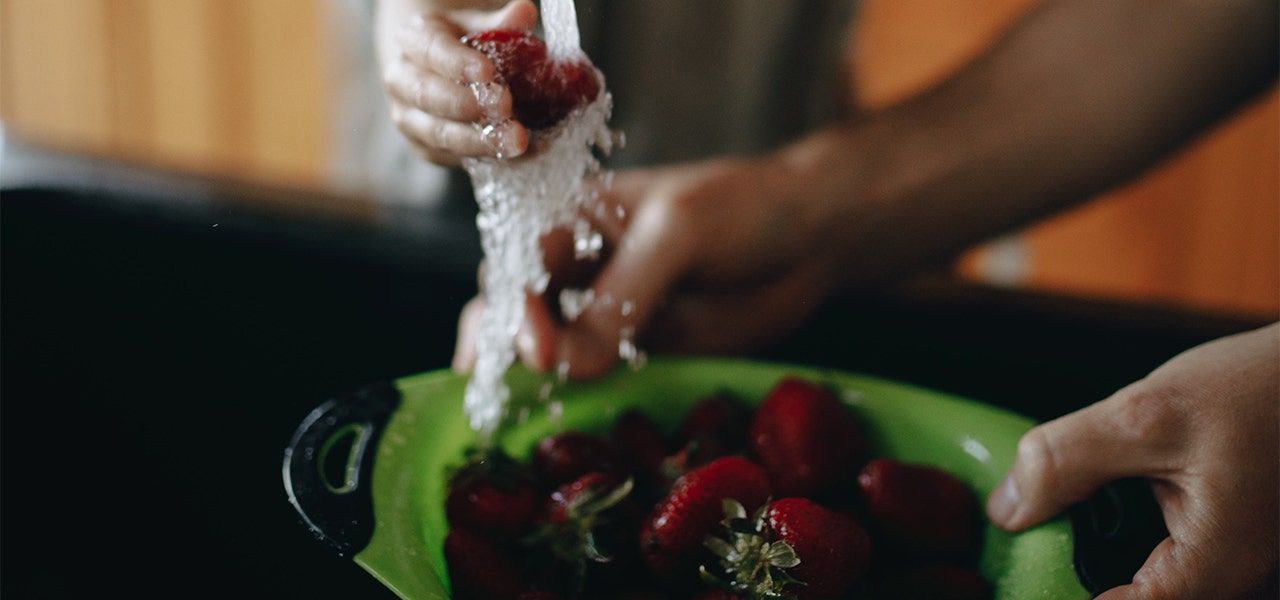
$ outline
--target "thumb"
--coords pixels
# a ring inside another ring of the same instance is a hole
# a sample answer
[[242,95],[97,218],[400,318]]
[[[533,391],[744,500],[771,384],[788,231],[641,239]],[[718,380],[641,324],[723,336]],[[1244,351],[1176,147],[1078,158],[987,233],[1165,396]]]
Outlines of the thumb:
[[1032,429],[1019,440],[1014,466],[988,497],[986,509],[991,522],[1011,532],[1027,529],[1059,514],[1070,506],[1086,499],[1105,484],[1116,479],[1153,474],[1158,470],[1165,454],[1160,440],[1151,435],[1160,428],[1150,426],[1155,412],[1160,410],[1158,399],[1136,393],[1132,385],[1108,399]]

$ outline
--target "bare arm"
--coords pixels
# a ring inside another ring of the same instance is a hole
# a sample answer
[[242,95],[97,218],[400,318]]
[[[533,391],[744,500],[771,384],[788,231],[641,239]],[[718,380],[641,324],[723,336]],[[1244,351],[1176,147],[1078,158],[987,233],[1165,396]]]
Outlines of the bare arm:
[[[852,222],[860,236],[832,235],[849,241],[847,268],[854,283],[861,277],[943,256],[1001,230],[1040,218],[1133,177],[1270,85],[1277,75],[1277,4],[1268,0],[1058,0],[1045,2],[1018,22],[984,57],[933,90],[857,122],[844,123],[781,151],[787,170],[810,189],[801,200],[816,208],[815,218],[847,229]],[[859,259],[871,250],[882,261],[871,265]]]
[[591,284],[597,297],[629,298],[634,309],[624,316],[606,308],[592,309],[565,325],[534,314],[537,343],[526,344],[525,361],[540,367],[567,360],[572,377],[594,377],[612,366],[620,330],[631,328],[655,351],[735,352],[764,344],[789,331],[835,290],[863,285],[892,273],[946,257],[989,236],[1059,211],[1134,176],[1269,86],[1277,74],[1277,5],[1269,0],[1047,0],[1014,25],[984,56],[934,89],[884,110],[852,117],[769,155],[751,159],[728,158],[672,167],[618,173],[604,202],[616,204],[625,218],[600,225],[614,250]]

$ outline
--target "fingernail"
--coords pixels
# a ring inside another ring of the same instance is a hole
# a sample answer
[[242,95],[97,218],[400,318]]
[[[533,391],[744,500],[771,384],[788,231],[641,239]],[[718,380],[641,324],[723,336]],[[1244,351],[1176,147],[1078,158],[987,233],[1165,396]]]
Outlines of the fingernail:
[[511,121],[505,121],[500,123],[485,125],[480,128],[481,139],[493,152],[495,157],[501,159],[513,158],[523,153],[523,149],[520,147],[515,130],[516,125]]
[[483,65],[477,62],[471,62],[464,67],[464,77],[467,82],[488,83],[483,80],[484,72]]
[[1008,525],[1015,514],[1019,503],[1019,494],[1014,477],[1010,474],[1003,479],[992,492],[987,503],[987,509],[988,517],[995,523],[1002,526]]

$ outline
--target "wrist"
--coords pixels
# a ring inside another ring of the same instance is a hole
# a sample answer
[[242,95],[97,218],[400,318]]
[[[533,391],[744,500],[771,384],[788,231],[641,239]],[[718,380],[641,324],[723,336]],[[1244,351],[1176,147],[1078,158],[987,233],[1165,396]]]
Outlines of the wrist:
[[825,263],[836,291],[867,285],[897,269],[888,259],[898,254],[886,246],[894,243],[896,196],[885,160],[887,154],[877,151],[886,145],[877,141],[878,134],[873,123],[851,120],[837,123],[777,151],[770,158],[789,188],[782,193],[800,208],[800,217],[810,235],[815,255]]

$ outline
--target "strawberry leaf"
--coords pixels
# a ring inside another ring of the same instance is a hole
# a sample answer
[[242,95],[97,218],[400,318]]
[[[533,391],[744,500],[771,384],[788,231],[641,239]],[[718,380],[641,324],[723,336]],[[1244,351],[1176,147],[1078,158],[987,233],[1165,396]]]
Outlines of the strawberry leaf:
[[738,500],[731,498],[725,498],[722,502],[723,510],[727,520],[744,519],[748,516],[744,506]]
[[781,568],[789,568],[797,566],[801,561],[793,548],[787,543],[780,541],[776,541],[766,545],[765,558],[770,566]]

